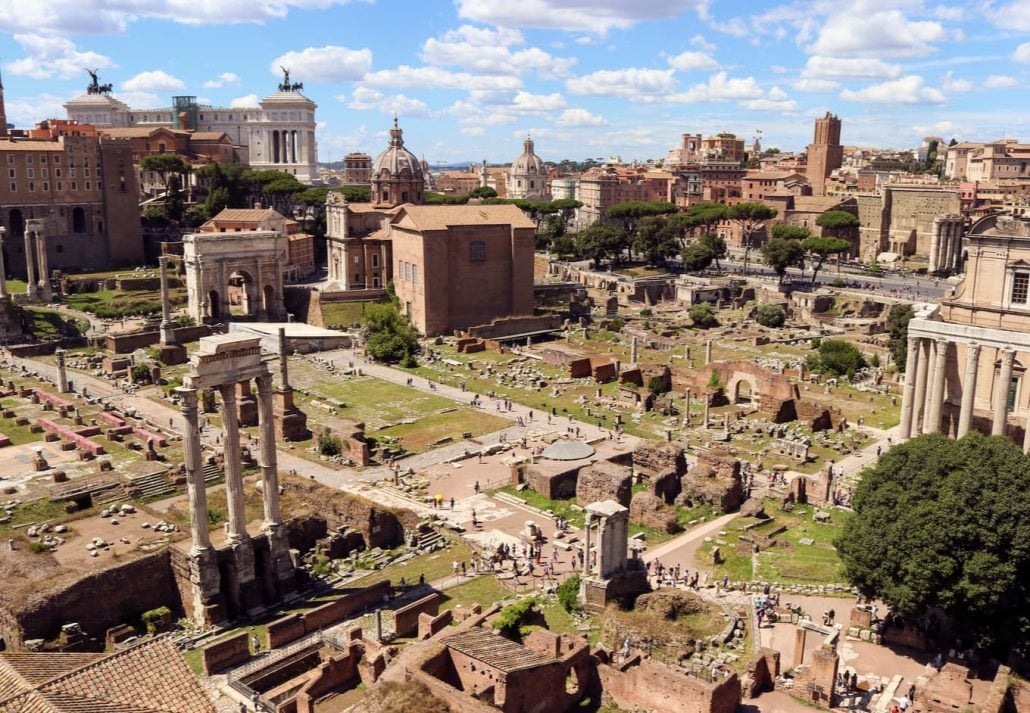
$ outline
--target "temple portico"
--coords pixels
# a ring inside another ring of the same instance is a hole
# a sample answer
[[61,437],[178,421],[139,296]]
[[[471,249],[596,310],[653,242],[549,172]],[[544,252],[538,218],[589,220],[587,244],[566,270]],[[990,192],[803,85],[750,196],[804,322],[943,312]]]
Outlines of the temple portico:
[[1023,431],[1021,442],[1024,451],[1030,452],[1030,389],[1026,389],[1026,369],[1030,362],[1030,334],[936,321],[932,312],[921,319],[919,315],[909,323],[908,347],[900,429],[902,438],[907,439],[923,433],[939,433],[960,438],[975,429],[991,435],[1016,436],[1015,429],[1021,426]]
[[[202,338],[198,349],[191,359],[191,369],[178,392],[184,421],[184,448],[188,485],[192,544],[190,552],[190,579],[194,589],[193,616],[200,623],[213,623],[225,596],[230,611],[239,614],[257,609],[263,593],[278,598],[294,590],[294,572],[280,510],[274,423],[272,377],[261,357],[260,338],[228,334]],[[220,568],[206,526],[208,519],[202,460],[197,398],[198,389],[216,388],[221,396],[224,465],[227,499],[226,539],[231,556],[226,567]],[[264,518],[260,532],[268,541],[268,564],[262,568],[266,581],[257,583],[254,544],[247,530],[238,414],[237,391],[239,384],[248,384],[252,380],[257,384],[258,422],[260,433],[260,465]]]

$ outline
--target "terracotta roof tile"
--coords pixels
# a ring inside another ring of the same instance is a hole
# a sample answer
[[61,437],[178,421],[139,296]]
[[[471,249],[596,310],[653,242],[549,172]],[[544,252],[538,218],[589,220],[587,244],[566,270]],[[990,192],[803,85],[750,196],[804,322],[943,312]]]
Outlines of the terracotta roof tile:
[[553,659],[510,640],[500,635],[479,627],[473,628],[442,638],[441,643],[487,665],[505,672],[509,672],[536,667],[552,663]]
[[535,224],[529,219],[521,209],[511,204],[498,204],[494,205],[446,205],[438,206],[404,205],[394,221],[401,222],[406,218],[419,230],[445,230],[452,226],[487,225],[509,224],[514,228],[535,228]]

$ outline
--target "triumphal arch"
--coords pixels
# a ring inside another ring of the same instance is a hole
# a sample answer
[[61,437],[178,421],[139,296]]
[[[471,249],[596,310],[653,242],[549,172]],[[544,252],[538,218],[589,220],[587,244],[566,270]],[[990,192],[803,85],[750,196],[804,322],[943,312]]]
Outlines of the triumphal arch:
[[[248,613],[295,590],[295,574],[280,510],[273,405],[273,387],[271,373],[261,357],[260,338],[228,334],[203,337],[190,361],[190,369],[177,392],[184,421],[184,456],[187,479],[192,545],[188,557],[192,590],[191,615],[197,623],[207,625]],[[209,530],[207,498],[205,486],[197,393],[208,389],[217,390],[221,395],[222,447],[227,497],[226,543],[214,545]],[[268,542],[257,543],[247,531],[237,396],[240,391],[249,392],[250,381],[256,382],[260,439],[259,461],[263,502],[263,520],[259,536]]]
[[234,316],[262,320],[286,320],[286,312],[283,301],[283,268],[287,262],[288,237],[283,233],[271,231],[191,233],[184,236],[183,241],[189,314],[197,323],[229,321]]

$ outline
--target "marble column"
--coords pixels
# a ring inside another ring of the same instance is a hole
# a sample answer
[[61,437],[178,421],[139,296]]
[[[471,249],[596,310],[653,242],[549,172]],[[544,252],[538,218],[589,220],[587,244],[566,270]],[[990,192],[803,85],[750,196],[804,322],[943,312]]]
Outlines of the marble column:
[[184,465],[186,470],[192,546],[192,551],[207,550],[211,546],[208,528],[208,511],[202,461],[201,439],[199,425],[197,390],[180,386],[176,391],[180,398],[180,407],[184,422],[183,438],[184,452]]
[[65,351],[62,349],[57,349],[55,352],[57,372],[57,384],[59,393],[67,393],[69,390],[68,385],[67,372],[65,360]]
[[590,539],[590,529],[592,516],[588,511],[585,514],[584,541],[584,556],[583,573],[584,577],[588,577],[590,574],[590,548],[591,544]]
[[712,340],[710,339],[706,341],[705,348],[705,365],[712,363]]
[[941,433],[941,421],[945,391],[944,392],[947,353],[948,349],[948,341],[939,338],[935,343],[935,357],[932,386],[928,411],[928,433]]
[[34,231],[25,230],[24,246],[27,274],[27,288],[26,293],[30,301],[35,301],[38,297],[38,285],[36,280],[34,247],[35,239]]
[[162,321],[160,327],[160,342],[162,346],[166,346],[175,344],[174,324],[171,319],[171,309],[169,289],[168,268],[168,257],[163,255],[158,258],[160,269],[161,303],[162,309]]
[[284,390],[289,389],[288,364],[288,355],[289,357],[288,345],[285,333],[285,328],[279,326],[278,331],[278,341],[280,360],[279,366],[280,374],[280,388]]
[[933,222],[928,255],[928,275],[933,273],[939,270],[939,256],[941,249],[941,244],[943,237],[943,231],[946,230],[946,225],[939,216]]
[[48,263],[46,234],[45,231],[36,231],[36,247],[38,256],[39,278],[39,295],[41,299],[47,302],[51,301],[52,297],[52,291]]
[[992,427],[992,435],[1005,435],[1008,409],[1008,400],[1015,354],[1014,350],[1006,349],[1001,351],[1001,366],[998,380],[995,387],[993,407],[994,411]]
[[691,389],[687,388],[685,392],[685,400],[683,422],[683,428],[688,427],[690,422]]
[[703,397],[704,401],[703,404],[704,406],[703,421],[702,428],[708,428],[709,424],[709,414],[710,406],[711,394],[705,393]]
[[967,434],[971,427],[977,381],[979,359],[981,348],[980,344],[968,344],[965,373],[962,385],[962,396],[956,437],[961,438]]
[[921,423],[921,433],[929,433],[930,420],[931,416],[930,399],[932,395],[936,349],[936,341],[931,339],[927,339],[927,368],[924,378],[923,413]]
[[918,344],[918,353],[913,404],[913,418],[910,436],[915,436],[922,432],[922,415],[925,408],[925,400],[929,355],[929,340],[919,337]]
[[9,296],[6,283],[6,270],[3,252],[3,240],[5,231],[0,228],[0,300],[7,300]]
[[221,412],[223,431],[223,451],[227,497],[228,521],[228,537],[231,542],[238,542],[247,538],[239,429],[237,411],[236,385],[231,383],[218,386],[222,399]]
[[270,374],[256,377],[258,397],[258,404],[260,435],[260,448],[264,510],[264,526],[266,530],[278,528],[282,523],[279,498],[279,491],[273,410],[272,378]]
[[900,428],[900,440],[907,440],[911,434],[913,419],[914,397],[917,363],[918,338],[911,336],[907,340],[907,354],[903,392]]

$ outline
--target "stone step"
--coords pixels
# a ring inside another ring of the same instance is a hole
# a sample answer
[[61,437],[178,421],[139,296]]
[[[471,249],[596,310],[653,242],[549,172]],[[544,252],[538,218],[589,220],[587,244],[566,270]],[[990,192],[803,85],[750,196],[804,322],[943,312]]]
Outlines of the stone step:
[[893,700],[901,683],[903,677],[900,675],[894,675],[879,697],[873,708],[875,713],[887,713],[890,709]]

